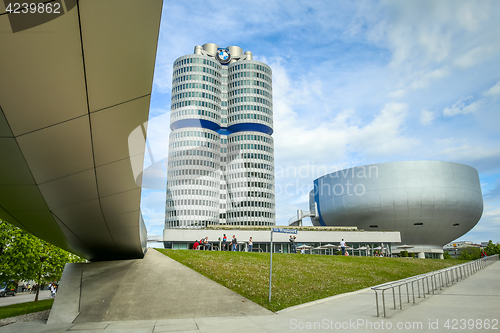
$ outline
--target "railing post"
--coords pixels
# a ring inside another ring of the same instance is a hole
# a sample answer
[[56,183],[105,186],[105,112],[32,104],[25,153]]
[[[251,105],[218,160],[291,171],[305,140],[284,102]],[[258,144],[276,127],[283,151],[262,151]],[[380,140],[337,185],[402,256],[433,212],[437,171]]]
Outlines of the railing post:
[[415,303],[415,297],[414,286],[414,282],[416,281],[412,281],[412,291],[413,299],[413,303]]
[[394,309],[396,309],[396,304],[395,291],[393,286],[392,289],[393,295]]
[[398,286],[399,292],[399,297],[400,305],[400,309],[402,309],[402,305],[401,294],[401,285]]
[[385,293],[384,295],[385,290],[382,290],[383,307],[384,313],[384,319],[386,316],[385,301]]

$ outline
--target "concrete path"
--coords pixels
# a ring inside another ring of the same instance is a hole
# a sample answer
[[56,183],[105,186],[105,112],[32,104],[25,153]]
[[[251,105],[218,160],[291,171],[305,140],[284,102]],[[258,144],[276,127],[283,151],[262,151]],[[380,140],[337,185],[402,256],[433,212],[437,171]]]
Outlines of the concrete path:
[[[3,297],[0,297],[0,306],[5,306],[9,305],[22,303],[34,301],[36,296],[35,294],[25,293],[19,293],[15,296],[11,296],[11,295]],[[51,295],[51,292],[47,290],[41,290],[39,293],[39,300],[50,299]]]
[[[406,304],[402,310],[391,310],[388,314],[389,318],[376,318],[375,295],[370,289],[336,296],[283,310],[274,315],[252,315],[232,317],[192,318],[163,320],[128,321],[57,325],[46,325],[42,322],[23,323],[10,325],[0,329],[0,333],[49,332],[99,332],[103,333],[120,332],[198,332],[202,333],[228,331],[242,333],[264,332],[268,333],[340,331],[347,332],[379,332],[383,331],[428,332],[458,331],[477,332],[494,332],[500,330],[500,262],[496,262],[485,269],[433,295],[421,299],[415,304]],[[485,323],[489,328],[485,329]]]
[[[103,322],[127,320],[147,320],[231,316],[262,315],[273,313],[266,309],[177,262],[153,249],[149,249],[144,259],[89,263],[82,265],[80,269],[74,271],[73,280],[81,280],[81,292],[74,292],[79,288],[79,281],[74,281],[72,291],[71,300],[73,304],[80,303],[75,312],[77,316],[68,321],[61,320],[57,321],[52,320],[52,312],[48,323],[74,323]],[[65,299],[69,294],[63,290],[65,281],[62,279],[60,290],[57,295],[53,311],[61,311],[60,303],[64,304],[64,308],[69,308],[70,304]],[[60,312],[56,317],[64,319]]]

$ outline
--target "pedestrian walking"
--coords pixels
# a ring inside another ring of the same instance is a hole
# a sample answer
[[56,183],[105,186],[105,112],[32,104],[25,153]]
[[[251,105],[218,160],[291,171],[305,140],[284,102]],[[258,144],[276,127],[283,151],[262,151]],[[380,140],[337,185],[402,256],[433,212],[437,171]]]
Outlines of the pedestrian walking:
[[50,286],[51,296],[51,298],[55,298],[57,289],[54,283],[53,282]]
[[232,246],[232,251],[237,251],[237,240],[235,236],[234,234],[231,242]]
[[226,251],[226,248],[227,238],[226,234],[223,234],[222,245],[222,250],[225,251]]
[[252,237],[250,237],[248,243],[248,252],[252,252],[253,246],[253,242]]
[[344,256],[346,252],[346,243],[343,238],[342,241],[340,243],[342,254]]

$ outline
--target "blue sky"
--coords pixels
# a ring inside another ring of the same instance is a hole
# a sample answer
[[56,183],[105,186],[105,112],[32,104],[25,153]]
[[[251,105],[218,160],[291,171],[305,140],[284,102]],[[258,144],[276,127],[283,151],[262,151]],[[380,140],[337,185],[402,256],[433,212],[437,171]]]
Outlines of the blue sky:
[[209,1],[168,1],[164,2],[159,38],[148,132],[149,145],[156,164],[150,165],[147,158],[141,206],[149,235],[162,235],[164,219],[165,183],[163,159],[168,152],[169,118],[171,91],[172,63],[180,56],[193,53],[194,46],[211,42],[225,47],[235,45],[253,53],[254,59],[267,63],[273,69],[273,87],[277,225],[285,225],[298,209],[308,210],[308,193],[312,186],[312,181],[326,172],[373,163],[408,160],[435,160],[459,162],[472,166],[479,171],[484,199],[484,212],[480,222],[460,240],[500,242],[500,37],[500,1],[482,1],[252,1],[233,2]]

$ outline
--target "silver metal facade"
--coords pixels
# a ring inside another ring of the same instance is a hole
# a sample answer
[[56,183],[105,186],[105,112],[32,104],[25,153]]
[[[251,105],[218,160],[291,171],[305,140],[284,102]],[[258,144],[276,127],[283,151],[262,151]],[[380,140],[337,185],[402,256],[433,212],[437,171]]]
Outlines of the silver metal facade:
[[266,64],[253,60],[252,53],[235,46],[220,49],[216,44],[208,43],[201,46],[196,46],[193,54],[180,57],[174,62],[173,73],[171,117],[171,132],[169,142],[168,174],[165,228],[196,228],[217,224],[240,225],[275,225],[274,184],[274,153],[272,107],[272,71]]
[[356,226],[361,229],[382,231],[386,230],[401,231],[401,243],[431,247],[443,245],[465,234],[477,224],[483,212],[483,202],[478,171],[470,166],[452,162],[430,161],[408,161],[368,165],[337,171],[314,180],[314,190],[310,192],[310,201],[311,211],[317,203],[318,217],[312,220],[314,225],[340,226]]

